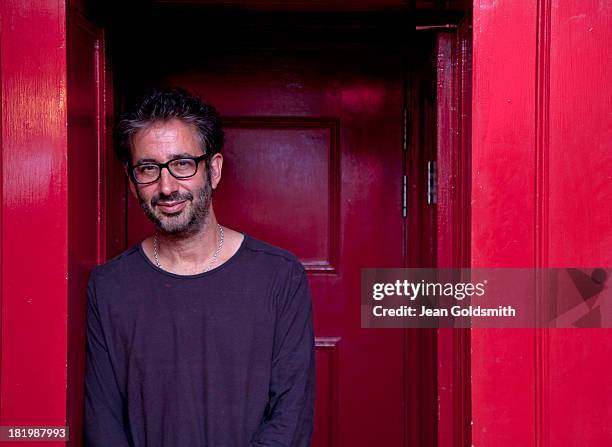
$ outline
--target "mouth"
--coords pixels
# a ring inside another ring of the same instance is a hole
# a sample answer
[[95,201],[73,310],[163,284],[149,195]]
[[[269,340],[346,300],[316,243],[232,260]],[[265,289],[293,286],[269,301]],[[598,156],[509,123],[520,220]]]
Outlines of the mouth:
[[162,212],[168,214],[172,213],[176,213],[180,211],[184,208],[186,202],[184,199],[183,201],[163,202],[158,202],[157,205]]

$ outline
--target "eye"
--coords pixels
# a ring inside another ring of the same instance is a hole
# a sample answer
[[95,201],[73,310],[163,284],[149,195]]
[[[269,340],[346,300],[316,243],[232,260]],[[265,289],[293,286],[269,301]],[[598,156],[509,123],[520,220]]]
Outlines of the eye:
[[141,165],[137,167],[140,172],[145,173],[154,171],[158,169],[159,168],[155,165],[151,165]]

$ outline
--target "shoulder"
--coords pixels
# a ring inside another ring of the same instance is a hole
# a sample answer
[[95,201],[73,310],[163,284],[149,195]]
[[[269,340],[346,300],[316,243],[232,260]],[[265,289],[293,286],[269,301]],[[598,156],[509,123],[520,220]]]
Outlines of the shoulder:
[[287,250],[255,238],[245,234],[244,249],[252,255],[269,264],[288,267],[300,271],[304,271],[303,267],[296,255]]
[[128,277],[133,274],[140,256],[139,251],[139,244],[135,244],[120,254],[109,260],[95,267],[90,274],[90,283],[99,280],[107,280],[117,278]]
[[275,305],[284,312],[292,308],[305,308],[310,306],[310,290],[306,273],[302,264],[295,254],[287,250],[245,235],[245,251],[252,257],[263,277],[267,277],[271,280],[270,289]]
[[287,250],[268,243],[245,234],[245,238],[243,250],[245,257],[242,259],[248,259],[249,264],[256,274],[263,277],[274,278],[274,283],[283,283],[299,280],[306,278],[306,273],[302,264],[296,255]]

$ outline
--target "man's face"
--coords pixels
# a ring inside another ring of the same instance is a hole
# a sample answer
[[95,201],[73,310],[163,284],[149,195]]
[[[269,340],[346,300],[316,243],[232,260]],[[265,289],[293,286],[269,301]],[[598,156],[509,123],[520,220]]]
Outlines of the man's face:
[[[146,215],[162,233],[177,235],[188,235],[197,232],[205,222],[210,209],[212,189],[217,185],[220,175],[220,155],[214,161],[213,185],[204,161],[200,161],[196,175],[186,179],[178,179],[172,176],[166,168],[162,169],[160,179],[150,184],[135,184],[130,181],[130,188],[137,198]],[[133,165],[149,162],[164,163],[176,158],[201,156],[202,152],[195,127],[176,119],[163,122],[157,122],[137,132],[133,138],[132,153]],[[219,169],[218,175],[215,168]]]

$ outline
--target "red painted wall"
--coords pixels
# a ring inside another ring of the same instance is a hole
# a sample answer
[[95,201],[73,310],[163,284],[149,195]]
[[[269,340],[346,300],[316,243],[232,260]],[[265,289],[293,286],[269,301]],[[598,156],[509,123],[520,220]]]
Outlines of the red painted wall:
[[[66,425],[67,297],[68,217],[66,99],[66,35],[64,2],[59,0],[34,1],[21,0],[17,2],[0,1],[1,169],[1,306],[0,425]],[[52,441],[48,446],[61,445]]]
[[[609,85],[611,74],[609,59],[612,6],[607,2],[540,0],[528,3],[506,0],[486,1],[474,3],[472,245],[472,265],[480,267],[611,267],[612,263],[612,156]],[[561,329],[487,330],[472,330],[472,395],[473,445],[478,446],[612,445],[612,381],[608,380],[612,356],[612,331],[604,329]]]

